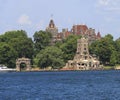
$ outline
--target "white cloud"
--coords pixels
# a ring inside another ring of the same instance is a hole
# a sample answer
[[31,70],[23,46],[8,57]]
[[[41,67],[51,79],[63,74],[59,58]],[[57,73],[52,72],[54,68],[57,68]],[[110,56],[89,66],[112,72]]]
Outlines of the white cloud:
[[105,7],[120,7],[120,0],[97,0],[97,4],[96,2],[97,7],[102,7],[100,6]]
[[120,13],[120,7],[110,7],[106,9],[108,11]]
[[32,23],[28,15],[23,14],[23,15],[20,16],[18,20],[18,23],[22,25],[30,25]]
[[103,6],[107,6],[109,4],[110,0],[99,0],[98,3],[99,5]]
[[117,13],[115,12],[119,13],[120,11],[120,0],[97,0],[96,7],[107,12],[114,12]]

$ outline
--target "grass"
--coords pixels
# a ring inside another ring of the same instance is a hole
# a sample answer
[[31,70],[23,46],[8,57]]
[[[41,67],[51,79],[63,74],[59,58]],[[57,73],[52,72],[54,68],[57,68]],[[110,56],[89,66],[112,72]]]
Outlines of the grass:
[[115,67],[113,66],[104,66],[103,68],[104,70],[108,70],[115,69]]

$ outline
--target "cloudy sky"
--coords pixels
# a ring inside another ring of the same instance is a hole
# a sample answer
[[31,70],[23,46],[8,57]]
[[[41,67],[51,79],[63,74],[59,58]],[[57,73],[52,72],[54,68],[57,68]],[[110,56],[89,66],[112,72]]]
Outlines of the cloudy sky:
[[48,25],[52,15],[52,17],[55,23],[59,30],[60,32],[62,28],[67,28],[70,30],[74,24],[86,24],[89,28],[93,28],[97,31],[96,32],[100,31],[102,35],[103,36],[107,34],[108,33],[112,34],[116,40],[119,36],[120,38],[120,0],[0,0],[0,34],[2,34],[7,31],[14,30],[20,30],[22,29],[26,31],[28,35],[28,36],[32,37],[35,32],[35,31],[44,30]]

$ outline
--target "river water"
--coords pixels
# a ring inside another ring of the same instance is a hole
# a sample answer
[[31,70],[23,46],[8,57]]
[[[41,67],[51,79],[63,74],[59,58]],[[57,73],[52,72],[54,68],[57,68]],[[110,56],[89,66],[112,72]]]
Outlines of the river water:
[[118,70],[113,70],[109,71],[74,71],[48,72],[16,72],[4,73],[0,73],[0,100],[120,100],[120,71]]

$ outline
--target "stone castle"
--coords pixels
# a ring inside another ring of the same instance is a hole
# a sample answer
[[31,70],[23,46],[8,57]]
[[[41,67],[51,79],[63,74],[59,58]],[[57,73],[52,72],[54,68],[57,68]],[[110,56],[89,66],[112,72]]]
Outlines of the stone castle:
[[96,35],[95,30],[96,29],[89,28],[85,25],[73,25],[72,29],[70,30],[72,31],[68,31],[68,29],[63,29],[59,34],[58,29],[55,25],[53,19],[51,19],[49,25],[46,29],[46,31],[51,33],[52,34],[52,38],[51,42],[53,46],[55,42],[60,41],[61,41],[66,38],[70,35],[72,34],[75,35],[81,35],[82,37],[82,38],[77,40],[77,48],[76,55],[75,55],[73,60],[69,60],[65,67],[63,67],[63,71],[64,69],[67,70],[65,69],[72,70],[85,70],[96,69],[100,69],[100,62],[96,57],[89,54],[88,45],[95,41],[96,40],[97,40],[101,38],[100,32],[99,31]]
[[92,42],[101,38],[101,35],[99,31],[96,35],[95,30],[96,29],[88,28],[87,25],[73,25],[72,29],[69,31],[67,30],[69,29],[62,29],[62,32],[58,32],[58,28],[56,27],[54,22],[53,19],[51,19],[47,28],[46,27],[46,31],[51,33],[52,35],[52,41],[53,45],[56,41],[60,41],[66,38],[70,35],[72,34],[75,35],[80,35],[88,38],[89,43],[93,43]]

